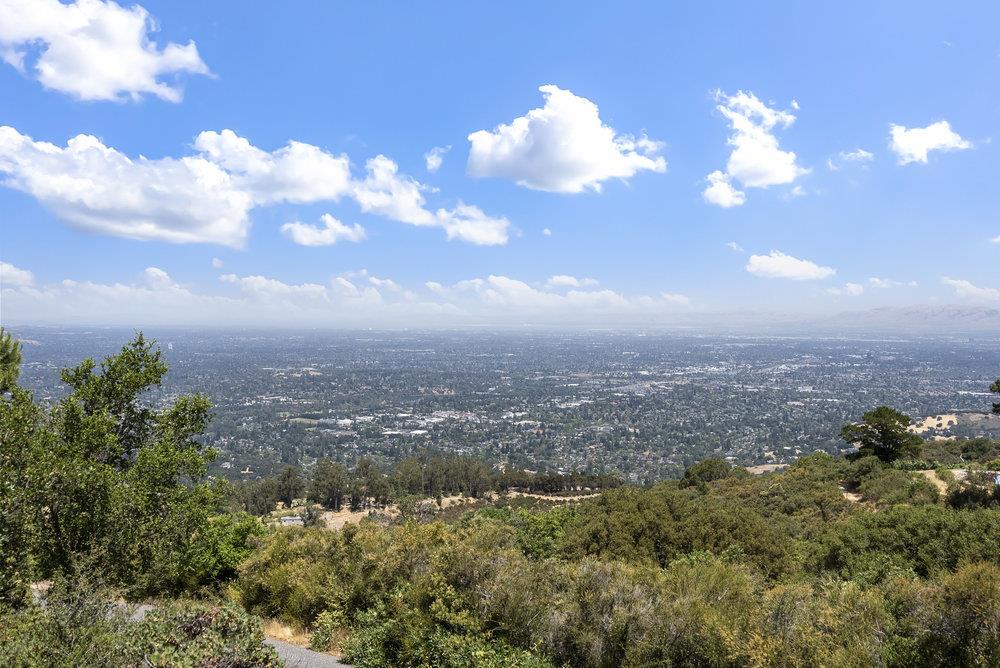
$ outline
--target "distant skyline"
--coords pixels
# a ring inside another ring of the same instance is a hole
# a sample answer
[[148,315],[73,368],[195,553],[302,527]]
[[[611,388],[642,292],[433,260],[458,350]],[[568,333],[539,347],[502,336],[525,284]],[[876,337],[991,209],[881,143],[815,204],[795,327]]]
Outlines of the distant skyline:
[[446,5],[311,2],[288,4],[0,0],[0,323],[321,327],[407,327],[514,325],[638,327],[736,322],[772,313],[813,322],[848,311],[886,313],[991,313],[1000,308],[1000,203],[994,193],[1000,155],[994,143],[1000,114],[1000,7],[993,3],[796,3],[676,5],[666,3]]

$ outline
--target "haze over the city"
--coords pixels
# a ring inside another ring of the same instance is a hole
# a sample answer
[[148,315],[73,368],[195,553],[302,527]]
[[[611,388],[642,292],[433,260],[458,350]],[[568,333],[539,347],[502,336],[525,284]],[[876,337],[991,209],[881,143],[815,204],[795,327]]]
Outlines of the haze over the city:
[[818,6],[806,3],[593,6],[559,2],[523,7],[476,4],[392,6],[361,3],[257,4],[145,1],[140,5],[2,0],[0,9],[0,187],[2,321],[6,324],[388,327],[563,325],[613,327],[833,326],[1000,330],[1000,218],[995,191],[1000,90],[1000,9],[993,3]]

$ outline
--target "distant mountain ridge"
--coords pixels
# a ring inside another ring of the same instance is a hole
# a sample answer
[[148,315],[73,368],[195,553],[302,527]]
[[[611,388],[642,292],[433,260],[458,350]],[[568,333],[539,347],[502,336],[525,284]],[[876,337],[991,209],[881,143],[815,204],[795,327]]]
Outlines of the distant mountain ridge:
[[888,306],[859,310],[845,310],[829,313],[794,313],[778,311],[739,311],[690,313],[674,322],[674,326],[695,331],[703,330],[715,333],[731,333],[770,335],[825,335],[879,333],[899,335],[912,334],[937,334],[948,335],[975,334],[1000,334],[1000,308],[957,304],[927,304],[904,306]]
[[842,312],[828,319],[833,323],[848,327],[866,327],[920,329],[935,329],[950,332],[975,331],[993,331],[1000,332],[1000,308],[969,306],[949,304],[951,305],[923,305],[900,307],[882,307],[859,311]]

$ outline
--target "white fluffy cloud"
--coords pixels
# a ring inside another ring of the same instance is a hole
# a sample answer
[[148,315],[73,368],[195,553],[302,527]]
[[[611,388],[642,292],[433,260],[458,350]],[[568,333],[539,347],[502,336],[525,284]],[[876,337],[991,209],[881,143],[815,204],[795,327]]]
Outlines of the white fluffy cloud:
[[523,281],[500,275],[491,275],[485,278],[477,278],[460,281],[449,287],[436,285],[438,294],[463,312],[474,314],[480,319],[499,318],[503,320],[518,319],[522,321],[547,322],[595,322],[604,317],[612,316],[624,319],[647,317],[672,313],[679,307],[687,307],[691,301],[682,295],[666,294],[656,297],[647,296],[629,297],[608,289],[587,290],[583,289],[556,290],[551,288],[538,289]]
[[847,282],[843,287],[830,288],[826,291],[830,294],[840,296],[840,295],[853,297],[860,296],[864,293],[864,286],[860,284],[851,282]]
[[469,205],[459,202],[454,209],[439,209],[436,213],[436,219],[444,229],[449,240],[456,239],[478,245],[504,245],[508,239],[509,221],[503,217],[491,217],[474,205]]
[[983,301],[995,301],[1000,300],[1000,289],[976,286],[968,280],[943,277],[942,283],[954,289],[957,297]]
[[890,147],[898,155],[898,164],[903,165],[915,162],[927,163],[929,151],[952,151],[968,149],[972,148],[972,144],[953,131],[948,121],[942,120],[922,128],[907,128],[903,126],[892,124],[890,128]]
[[213,257],[211,261],[211,267],[218,269],[224,267],[224,261],[219,258]]
[[530,110],[525,116],[516,118],[509,124],[501,124],[492,131],[480,130],[467,136],[471,144],[467,167],[469,174],[475,177],[497,177],[510,179],[522,186],[536,190],[564,193],[578,193],[588,189],[600,192],[603,181],[613,178],[627,179],[644,170],[663,172],[666,168],[666,161],[658,155],[662,144],[647,138],[621,134],[603,122],[596,103],[553,85],[539,87],[545,98],[545,107]]
[[769,255],[751,255],[745,269],[750,273],[763,278],[776,278],[796,280],[818,280],[832,277],[836,272],[833,268],[821,266],[809,260],[799,259],[773,249]]
[[741,253],[745,252],[744,248],[741,245],[734,241],[730,241],[725,245],[732,251],[737,253]]
[[160,48],[149,38],[156,24],[144,8],[137,5],[125,8],[110,0],[81,0],[68,4],[55,0],[0,0],[0,57],[26,75],[34,76],[47,88],[68,94],[82,100],[115,100],[138,99],[147,94],[172,102],[180,101],[182,93],[175,80],[177,74],[186,73],[208,75],[210,70],[200,57],[193,41],[183,45],[171,42]]
[[381,155],[367,161],[365,179],[353,179],[347,155],[333,155],[316,146],[294,141],[269,153],[229,130],[201,132],[193,143],[197,153],[183,158],[132,159],[90,135],[77,135],[63,147],[33,140],[10,127],[0,127],[0,174],[7,176],[2,184],[30,194],[64,220],[84,230],[128,238],[182,243],[201,242],[242,247],[250,227],[249,213],[255,207],[283,203],[311,203],[352,198],[362,210],[404,223],[443,228],[448,238],[480,244],[504,244],[507,240],[509,223],[505,218],[488,216],[476,207],[460,203],[453,209],[426,210],[423,185],[399,172],[393,160]]
[[874,154],[866,150],[858,148],[853,151],[845,152],[841,152],[839,155],[842,160],[848,162],[869,162],[874,160]]
[[673,293],[668,293],[664,292],[659,296],[667,303],[686,306],[691,304],[691,299],[683,294]]
[[703,198],[706,202],[717,205],[724,208],[728,208],[741,205],[745,203],[746,199],[745,193],[733,187],[729,176],[718,170],[716,170],[707,176],[708,187],[703,192]]
[[451,145],[443,147],[433,147],[431,150],[424,154],[426,170],[431,173],[435,173],[439,170],[443,163],[443,156],[451,149]]
[[781,150],[774,130],[779,127],[787,129],[797,118],[790,112],[772,109],[758,99],[754,94],[741,91],[731,96],[717,91],[716,98],[719,103],[716,108],[729,123],[732,131],[727,143],[732,147],[725,172],[715,171],[707,177],[709,185],[703,193],[705,201],[725,207],[739,206],[745,202],[745,194],[733,186],[731,181],[735,179],[745,188],[766,188],[774,185],[789,184],[810,171],[797,165],[795,152]]
[[555,275],[546,280],[546,287],[550,289],[557,288],[577,288],[594,286],[598,284],[597,280],[590,278],[579,278],[569,275]]
[[247,214],[254,203],[254,195],[236,184],[233,176],[220,165],[202,156],[152,160],[141,157],[134,160],[88,135],[79,135],[69,140],[65,147],[35,141],[12,128],[0,126],[0,174],[7,176],[2,184],[33,196],[61,218],[84,230],[129,238],[159,240],[177,243],[208,242],[238,247],[244,242],[249,226]]
[[419,226],[438,226],[444,229],[449,240],[456,239],[479,245],[502,245],[508,241],[509,220],[502,217],[491,217],[475,206],[459,202],[454,209],[438,209],[435,213],[426,209],[424,193],[430,189],[414,179],[398,173],[398,165],[384,156],[380,155],[366,162],[367,175],[364,180],[355,183],[351,194],[364,212],[374,213],[402,222]]
[[286,146],[270,152],[255,147],[246,139],[227,129],[220,132],[204,131],[195,138],[194,146],[204,158],[227,173],[234,187],[250,196],[254,204],[263,205],[285,202],[306,203],[321,201],[336,201],[349,192],[351,185],[350,161],[346,154],[335,156],[313,145],[291,140]]
[[297,299],[301,298],[326,302],[330,301],[328,291],[324,285],[311,283],[301,284],[290,284],[274,279],[258,275],[253,275],[241,277],[235,274],[226,274],[219,277],[222,282],[238,286],[243,294],[255,300],[270,302],[276,302],[279,306],[293,303]]
[[617,322],[632,324],[667,323],[690,310],[690,299],[683,295],[668,292],[657,296],[628,296],[609,290],[535,287],[524,281],[499,275],[468,279],[449,285],[429,281],[411,291],[390,278],[374,276],[363,270],[335,276],[324,282],[293,283],[262,275],[223,274],[213,295],[182,286],[166,272],[152,266],[129,282],[106,284],[68,280],[46,286],[3,286],[4,319],[20,323],[109,324],[136,326],[151,324],[205,324],[307,326],[449,326],[471,324],[533,323],[555,325],[602,323],[612,317]]
[[858,148],[852,151],[842,151],[834,158],[828,159],[827,164],[828,168],[832,171],[838,171],[842,164],[848,163],[859,164],[863,165],[874,160],[875,157],[873,153],[861,148]]
[[240,305],[236,300],[197,294],[173,280],[165,271],[151,266],[129,283],[96,283],[88,281],[64,280],[58,283],[35,287],[3,288],[4,316],[8,321],[65,324],[118,324],[140,326],[152,324],[225,322],[226,317],[239,317]]
[[0,260],[0,286],[31,286],[34,282],[34,277],[32,272]]
[[309,246],[326,246],[333,245],[339,240],[354,242],[360,242],[366,238],[366,230],[358,224],[351,226],[346,225],[329,214],[321,215],[322,227],[305,224],[297,221],[284,224],[281,228],[281,232],[298,245]]
[[872,277],[869,280],[869,284],[872,288],[881,289],[886,289],[898,287],[917,287],[917,281],[900,281],[888,278]]

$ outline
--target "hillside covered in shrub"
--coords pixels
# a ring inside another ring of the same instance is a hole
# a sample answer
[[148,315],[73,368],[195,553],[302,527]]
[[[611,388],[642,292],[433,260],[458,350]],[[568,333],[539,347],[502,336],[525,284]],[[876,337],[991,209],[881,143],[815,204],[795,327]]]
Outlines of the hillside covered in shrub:
[[[55,406],[40,406],[17,383],[17,344],[0,335],[0,595],[0,659],[7,665],[277,666],[281,662],[264,643],[259,618],[278,620],[302,630],[315,650],[335,652],[360,668],[383,666],[1000,666],[1000,443],[983,439],[925,442],[907,431],[908,417],[882,406],[844,428],[844,439],[859,447],[850,457],[809,454],[784,471],[756,476],[723,460],[706,460],[689,468],[682,478],[642,488],[623,486],[612,475],[505,472],[471,460],[431,455],[388,467],[367,459],[349,470],[327,462],[237,487],[205,476],[213,453],[198,441],[211,413],[204,396],[176,397],[167,408],[153,409],[143,397],[167,372],[157,349],[140,336],[100,365],[90,360],[62,374],[72,391]],[[431,510],[378,515],[335,529],[324,524],[322,512],[410,507],[418,502]],[[277,506],[303,509],[310,527],[267,526],[260,520]],[[446,513],[440,496],[455,493],[473,500]],[[125,601],[154,603],[152,615],[140,621]]]

